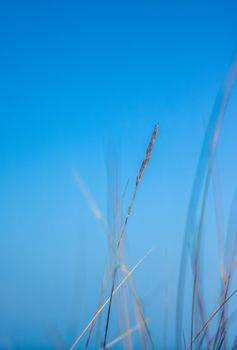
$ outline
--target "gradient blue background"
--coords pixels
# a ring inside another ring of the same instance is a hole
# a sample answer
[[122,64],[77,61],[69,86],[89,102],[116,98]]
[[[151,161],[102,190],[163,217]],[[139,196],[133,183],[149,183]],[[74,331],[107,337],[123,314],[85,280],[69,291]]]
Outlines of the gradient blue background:
[[[150,247],[155,246],[155,250],[136,273],[137,286],[152,326],[154,338],[158,340],[162,332],[162,287],[165,254],[169,256],[170,316],[170,332],[169,343],[171,348],[174,340],[174,310],[179,258],[189,197],[206,125],[217,93],[223,81],[236,48],[237,6],[236,1],[68,1],[1,1],[0,8],[0,272],[0,347],[50,346],[60,334],[64,343],[70,344],[94,312],[106,261],[107,244],[102,232],[82,197],[71,175],[71,169],[78,170],[106,217],[107,193],[106,150],[110,143],[115,146],[115,162],[120,168],[122,190],[129,178],[129,186],[124,207],[128,204],[134,181],[155,123],[159,123],[160,129],[152,158],[142,183],[125,238],[131,265],[135,263]],[[236,181],[236,86],[221,134],[219,158],[219,172],[223,195],[223,209],[227,216]],[[114,335],[118,335],[115,326]]]

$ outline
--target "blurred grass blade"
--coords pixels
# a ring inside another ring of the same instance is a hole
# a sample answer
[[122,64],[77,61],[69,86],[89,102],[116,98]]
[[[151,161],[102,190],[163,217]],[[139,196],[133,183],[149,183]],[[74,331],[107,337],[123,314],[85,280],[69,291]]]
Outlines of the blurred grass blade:
[[[78,337],[73,344],[70,349],[71,350],[75,349],[78,344],[80,340],[86,332],[94,322],[106,306],[109,302],[110,300],[110,296],[101,307],[100,307],[91,320]],[[138,262],[127,274],[122,280],[119,284],[114,290],[113,292],[113,296],[117,293],[122,286],[123,286],[133,273],[151,252],[152,252],[153,248],[149,250]]]
[[203,332],[206,330],[213,319],[220,311],[233,296],[237,293],[237,289],[235,289],[216,310],[212,313],[208,319],[204,324],[203,326],[193,338],[190,344],[187,349],[188,350],[192,348],[192,346],[194,343]]
[[[108,349],[115,345],[119,342],[126,338],[127,337],[134,332],[142,328],[143,327],[143,323],[140,323],[135,326],[131,328],[130,328],[127,330],[122,334],[113,340],[108,343],[105,348],[106,349]],[[103,348],[99,349],[102,350],[103,350]]]

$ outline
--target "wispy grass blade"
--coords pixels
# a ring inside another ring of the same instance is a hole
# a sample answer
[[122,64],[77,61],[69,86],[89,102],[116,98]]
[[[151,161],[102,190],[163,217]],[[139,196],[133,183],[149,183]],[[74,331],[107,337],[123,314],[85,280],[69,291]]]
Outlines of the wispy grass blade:
[[[108,304],[110,300],[110,296],[98,310],[95,314],[91,320],[81,333],[74,342],[70,349],[71,350],[75,349],[81,339],[93,323],[101,313],[103,310]],[[124,285],[133,273],[141,264],[145,259],[152,251],[154,249],[150,249],[138,262],[126,275],[119,284],[114,290],[113,292],[113,296],[118,292],[120,288]]]
[[[119,261],[120,265],[122,265],[125,273],[126,274],[129,272],[128,269],[123,261],[121,254],[121,249],[117,249],[114,245],[113,241],[110,236],[108,227],[107,222],[97,204],[90,191],[86,185],[81,178],[79,174],[76,170],[72,170],[72,175],[75,180],[78,187],[81,193],[89,207],[94,217],[98,221],[107,237],[110,249]],[[137,311],[137,315],[139,315],[140,319],[145,319],[141,307],[131,276],[129,280],[129,285],[132,290],[132,294],[135,300],[135,304]],[[100,308],[102,304],[102,298],[104,294],[105,290],[105,282],[106,276],[104,276],[104,280],[101,293],[96,311],[97,312]],[[84,348],[85,350],[88,348],[93,329],[94,327],[95,321],[91,324],[90,328],[85,347]],[[150,335],[150,333],[147,325],[145,324],[145,328]]]
[[102,213],[93,197],[85,183],[83,181],[81,177],[78,172],[74,169],[72,169],[71,172],[71,174],[77,186],[88,205],[96,219],[102,227],[103,231],[107,234],[107,223]]
[[[191,194],[187,218],[185,230],[180,266],[177,300],[176,315],[176,346],[179,350],[182,346],[183,313],[184,296],[185,292],[186,270],[189,250],[192,245],[193,249],[193,269],[194,275],[193,298],[196,299],[196,288],[199,277],[194,277],[199,273],[199,269],[194,265],[198,263],[204,215],[206,206],[206,201],[215,155],[220,130],[223,118],[227,105],[234,81],[236,77],[237,67],[237,55],[233,61],[223,89],[217,97],[205,136],[201,151]],[[195,305],[195,301],[192,301],[193,309],[191,323],[191,334],[193,334]],[[197,229],[194,230],[197,217],[199,217],[199,223]]]
[[204,324],[203,326],[197,333],[193,338],[191,341],[190,345],[188,346],[187,350],[191,349],[194,343],[205,330],[209,325],[213,319],[221,310],[236,293],[237,295],[237,289],[235,289],[216,310],[212,313],[208,319]]

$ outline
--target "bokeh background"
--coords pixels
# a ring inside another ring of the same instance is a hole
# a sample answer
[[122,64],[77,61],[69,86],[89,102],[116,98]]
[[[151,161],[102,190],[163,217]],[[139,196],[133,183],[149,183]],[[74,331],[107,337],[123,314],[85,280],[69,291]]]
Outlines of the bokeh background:
[[[151,160],[143,179],[125,237],[125,243],[131,267],[152,247],[156,248],[135,274],[136,283],[155,341],[162,337],[164,266],[168,269],[169,303],[169,348],[174,347],[176,290],[182,242],[190,194],[204,135],[216,96],[223,82],[236,49],[237,7],[236,1],[43,1],[9,1],[0,3],[0,236],[0,348],[51,348],[57,343],[70,345],[90,319],[96,307],[107,258],[107,243],[104,235],[78,188],[71,171],[77,171],[92,194],[105,217],[108,211],[108,184],[113,183],[113,173],[118,174],[117,190],[122,192],[129,182],[124,199],[124,213],[129,202],[138,170],[155,123],[160,127]],[[237,90],[235,85],[221,132],[216,165],[223,212],[223,226],[227,221],[236,185],[237,168],[236,163],[237,130],[236,107]],[[204,266],[210,283],[218,285],[218,270],[215,234],[211,234],[214,220],[211,213],[206,220],[206,251],[211,261]],[[119,335],[115,323],[111,327],[112,335]],[[209,288],[209,299],[213,298],[213,290]],[[213,199],[210,191],[210,213]]]

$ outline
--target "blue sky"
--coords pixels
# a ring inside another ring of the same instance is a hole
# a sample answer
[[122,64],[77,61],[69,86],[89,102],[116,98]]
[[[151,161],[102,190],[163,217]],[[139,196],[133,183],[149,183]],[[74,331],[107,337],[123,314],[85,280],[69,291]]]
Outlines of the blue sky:
[[[35,344],[48,344],[45,328],[56,327],[65,341],[70,342],[93,313],[106,260],[106,243],[101,231],[80,194],[71,175],[71,169],[76,169],[89,187],[102,211],[106,214],[106,149],[111,143],[116,150],[116,161],[121,171],[121,188],[129,181],[128,194],[124,204],[126,208],[136,175],[154,125],[158,121],[160,129],[151,162],[145,175],[128,229],[126,244],[131,258],[131,263],[135,263],[152,245],[157,250],[137,274],[138,286],[146,303],[146,295],[158,294],[154,309],[158,311],[161,300],[162,268],[164,253],[168,250],[172,276],[171,290],[177,279],[177,267],[191,188],[207,122],[213,105],[236,49],[237,24],[236,19],[237,6],[235,1],[165,1],[122,1],[116,2],[70,1],[10,1],[0,3],[0,100],[0,217],[1,245],[0,250],[1,306],[2,310],[0,340],[3,344],[19,344],[23,346]],[[224,196],[224,209],[227,213],[234,189],[237,169],[234,159],[236,120],[236,107],[232,99],[223,128],[219,167]],[[153,317],[153,307],[148,304],[148,313]],[[148,270],[157,277],[148,280]],[[147,287],[144,291],[144,280]]]

